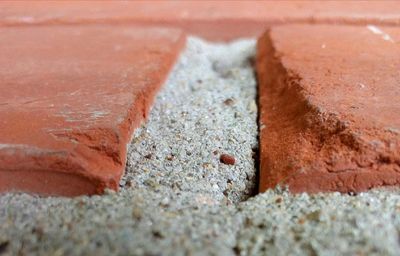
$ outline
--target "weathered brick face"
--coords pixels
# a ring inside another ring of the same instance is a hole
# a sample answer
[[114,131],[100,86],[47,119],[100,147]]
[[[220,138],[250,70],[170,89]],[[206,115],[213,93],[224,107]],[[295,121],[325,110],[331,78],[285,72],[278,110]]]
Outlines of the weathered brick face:
[[101,193],[105,188],[118,189],[119,180],[124,171],[126,158],[126,148],[132,132],[146,117],[154,97],[167,75],[184,43],[184,36],[180,30],[157,28],[146,28],[130,26],[57,26],[0,28],[0,183],[0,192],[16,190],[53,195],[71,195]]
[[259,82],[261,115],[261,170],[260,191],[277,185],[288,186],[292,192],[301,192],[338,191],[342,192],[361,191],[384,185],[398,185],[400,181],[400,106],[398,102],[400,95],[399,83],[400,79],[400,48],[398,43],[400,38],[400,30],[396,28],[368,26],[293,25],[273,28],[262,36],[258,43],[257,70]]

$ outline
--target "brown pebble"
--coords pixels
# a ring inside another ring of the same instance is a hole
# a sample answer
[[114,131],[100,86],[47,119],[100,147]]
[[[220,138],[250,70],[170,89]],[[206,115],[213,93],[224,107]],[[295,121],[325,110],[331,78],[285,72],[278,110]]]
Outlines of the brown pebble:
[[225,164],[230,165],[234,165],[235,163],[235,158],[233,156],[226,154],[222,154],[220,157],[220,161]]
[[132,185],[133,185],[131,180],[127,180],[125,184],[126,187],[132,187]]
[[225,105],[230,106],[234,104],[234,100],[230,98],[229,98],[225,100],[224,103]]

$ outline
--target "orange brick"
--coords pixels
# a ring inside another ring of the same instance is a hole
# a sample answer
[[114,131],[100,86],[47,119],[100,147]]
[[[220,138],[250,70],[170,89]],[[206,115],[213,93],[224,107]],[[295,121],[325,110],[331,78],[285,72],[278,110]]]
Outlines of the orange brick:
[[9,191],[24,191],[49,195],[60,195],[71,196],[86,194],[102,193],[105,188],[117,190],[119,181],[125,167],[127,146],[133,130],[145,119],[154,97],[167,75],[184,43],[185,38],[181,31],[161,28],[124,27],[93,25],[95,26],[72,26],[12,27],[0,28],[0,192]]
[[400,184],[400,86],[400,29],[391,27],[312,25],[290,25],[273,28],[258,40],[257,68],[260,94],[260,110],[261,146],[260,190],[264,191],[277,185],[288,186],[292,192],[315,192],[326,191],[355,192],[362,191],[375,187]]
[[42,1],[38,2],[30,1],[20,1],[6,2],[0,3],[0,25],[70,24],[97,23],[136,23],[179,27],[193,34],[212,40],[229,40],[240,37],[254,37],[260,35],[268,26],[277,24],[298,22],[306,23],[385,24],[400,25],[400,3],[396,1],[130,1],[63,1]]

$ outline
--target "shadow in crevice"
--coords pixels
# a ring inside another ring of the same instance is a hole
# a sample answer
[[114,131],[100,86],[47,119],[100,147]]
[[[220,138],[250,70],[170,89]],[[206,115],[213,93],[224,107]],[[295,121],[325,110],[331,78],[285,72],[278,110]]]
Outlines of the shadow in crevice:
[[250,197],[249,198],[256,196],[259,192],[260,176],[260,114],[259,93],[259,87],[258,78],[255,65],[256,61],[256,56],[254,55],[250,57],[249,56],[248,61],[252,68],[254,77],[256,82],[256,91],[255,100],[257,108],[257,115],[256,119],[257,131],[257,146],[253,148],[252,147],[254,164],[255,174],[255,185]]

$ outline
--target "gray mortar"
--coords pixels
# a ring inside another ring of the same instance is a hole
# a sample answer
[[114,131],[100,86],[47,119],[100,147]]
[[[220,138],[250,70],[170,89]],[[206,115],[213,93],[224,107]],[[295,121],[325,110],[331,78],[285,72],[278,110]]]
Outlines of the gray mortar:
[[[123,189],[127,179],[137,187],[163,186],[179,191],[187,191],[208,196],[213,200],[231,202],[235,203],[248,198],[254,191],[255,175],[254,161],[252,157],[257,145],[257,127],[256,123],[257,109],[255,100],[256,92],[256,86],[253,71],[248,57],[254,55],[254,41],[241,41],[229,46],[217,45],[209,45],[200,40],[189,39],[186,52],[182,56],[171,75],[164,89],[157,98],[147,124],[135,132],[135,136],[129,150],[128,157],[127,172],[121,184]],[[236,160],[235,165],[228,165],[220,163],[219,156],[224,153],[232,155]]]
[[[400,190],[377,190],[352,196],[336,193],[312,195],[292,195],[281,189],[271,190],[242,202],[251,194],[254,187],[254,163],[252,159],[252,149],[256,144],[256,115],[253,103],[255,96],[255,81],[247,59],[254,54],[254,41],[243,41],[228,45],[212,45],[197,39],[190,39],[186,50],[156,102],[147,125],[137,131],[129,151],[127,173],[122,180],[120,193],[109,191],[103,196],[69,198],[43,198],[22,194],[5,194],[0,197],[0,255],[211,255],[399,255],[400,207]],[[227,166],[219,163],[219,154],[225,152],[234,155],[238,161],[235,166]],[[234,99],[234,104],[226,106],[223,102],[228,98]],[[212,154],[214,150],[220,151],[217,155]]]

